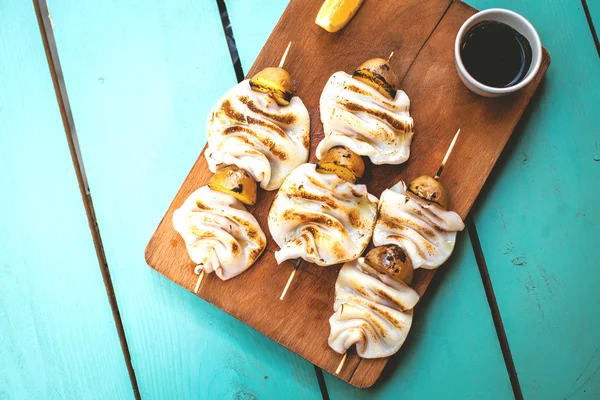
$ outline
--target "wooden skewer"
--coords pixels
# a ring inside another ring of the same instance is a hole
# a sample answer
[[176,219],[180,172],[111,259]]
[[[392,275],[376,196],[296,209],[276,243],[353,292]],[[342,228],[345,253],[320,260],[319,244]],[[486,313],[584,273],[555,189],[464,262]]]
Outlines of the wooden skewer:
[[343,357],[340,362],[335,372],[335,375],[339,375],[343,367],[347,357],[347,353],[344,353]]
[[194,293],[197,294],[201,283],[203,278],[205,274],[205,270],[203,269],[199,275],[198,279],[195,286]]
[[439,168],[434,178],[434,179],[438,180],[440,177],[443,171],[445,165],[454,147],[460,133],[461,129],[458,129],[458,130],[453,139],[447,151]]
[[388,62],[389,63],[394,54],[394,51],[392,51],[389,56],[387,60]]
[[292,42],[293,41],[290,41],[283,55],[279,64],[279,68],[283,68],[285,61],[291,46]]
[[289,288],[292,281],[295,276],[297,269],[298,269],[302,259],[300,258],[298,258],[294,267],[294,269],[290,275],[290,276],[282,293],[280,297],[280,300],[283,300]]

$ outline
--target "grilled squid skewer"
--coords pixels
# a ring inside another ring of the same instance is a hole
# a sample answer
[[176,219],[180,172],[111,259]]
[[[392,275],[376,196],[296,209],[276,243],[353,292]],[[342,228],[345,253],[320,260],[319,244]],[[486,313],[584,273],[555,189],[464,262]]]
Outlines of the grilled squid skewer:
[[445,164],[460,132],[460,129],[455,136],[435,177],[425,175],[417,178],[408,185],[401,181],[381,194],[379,205],[379,215],[373,235],[373,244],[377,246],[395,244],[404,250],[410,258],[415,268],[436,269],[450,257],[455,245],[457,232],[464,230],[464,223],[457,213],[447,210],[448,204],[448,194],[439,180]]
[[345,262],[359,257],[369,243],[377,214],[377,198],[368,193],[365,185],[355,183],[364,174],[364,164],[361,157],[344,148],[332,148],[318,164],[304,164],[295,169],[283,183],[270,209],[268,223],[271,234],[281,249],[274,253],[278,263],[291,259],[296,259],[295,266],[280,298],[283,299],[295,275],[301,259],[322,266],[328,266]]
[[413,120],[409,114],[410,101],[407,95],[399,89],[399,80],[388,60],[377,58],[366,61],[350,75],[343,71],[335,72],[324,87],[320,100],[320,114],[324,129],[324,138],[319,144],[316,151],[317,158],[321,159],[331,147],[344,146],[358,155],[369,157],[373,164],[401,164],[410,157],[410,146],[413,134]]
[[[328,341],[330,348],[343,355],[352,345],[356,345],[357,354],[364,358],[377,358],[389,356],[397,352],[406,339],[412,323],[412,310],[419,300],[418,294],[393,271],[411,267],[410,259],[397,247],[375,248],[368,253],[366,257],[346,263],[340,271],[336,284],[336,295],[333,314],[329,321],[331,329]],[[392,254],[401,255],[403,261],[398,257],[390,263],[388,256]]]
[[[208,122],[209,138],[207,156],[211,170],[215,173],[207,185],[195,191],[173,215],[174,227],[185,241],[190,257],[196,264],[195,273],[199,275],[194,290],[197,294],[204,275],[213,271],[223,280],[229,279],[245,271],[257,260],[266,247],[266,236],[256,220],[243,205],[255,205],[257,193],[257,179],[265,187],[274,183],[278,187],[277,177],[272,177],[272,172],[281,173],[285,168],[273,161],[275,168],[271,168],[271,161],[276,157],[281,161],[302,163],[303,151],[297,152],[293,145],[301,144],[307,158],[308,138],[308,112],[299,99],[294,97],[295,89],[291,76],[283,67],[292,42],[290,42],[277,68],[266,68],[250,79],[236,86],[219,101],[209,116]],[[247,144],[241,148],[235,146],[236,142]],[[287,153],[301,158],[294,161]],[[261,175],[261,161],[265,164]]]
[[209,168],[214,173],[230,164],[246,170],[264,190],[277,190],[285,179],[294,168],[308,160],[310,140],[310,123],[308,111],[300,98],[295,95],[295,88],[291,75],[283,67],[289,46],[278,67],[269,67],[259,72],[250,79],[246,79],[228,91],[215,105],[208,116],[207,125],[208,146],[205,153]]
[[[232,194],[214,190],[208,185],[200,188],[190,195],[181,207],[173,213],[173,224],[175,229],[184,239],[190,257],[196,264],[195,273],[203,277],[205,273],[215,272],[217,276],[223,280],[228,280],[240,274],[250,267],[262,253],[266,246],[266,237],[255,218],[247,211],[241,201]],[[199,285],[197,282],[195,291],[197,292]]]
[[[409,288],[413,277],[413,268],[435,268],[445,262],[453,250],[457,231],[463,229],[464,225],[459,215],[448,210],[448,195],[439,178],[459,135],[460,129],[456,134],[435,177],[425,175],[414,180],[407,186],[402,182],[383,192],[379,204],[379,215],[373,237],[374,249],[354,263],[347,263],[342,269],[336,283],[336,298],[333,315],[330,319],[331,332],[328,343],[332,349],[344,355],[337,369],[336,375],[342,370],[348,348],[356,344],[357,353],[364,358],[386,357],[397,352],[404,342],[412,321],[412,309],[418,300],[418,295]],[[381,286],[389,290],[399,290],[397,296],[408,293],[413,294],[414,303],[401,303],[389,304],[390,295]],[[377,276],[380,282],[372,281]],[[373,293],[380,295],[374,298]]]

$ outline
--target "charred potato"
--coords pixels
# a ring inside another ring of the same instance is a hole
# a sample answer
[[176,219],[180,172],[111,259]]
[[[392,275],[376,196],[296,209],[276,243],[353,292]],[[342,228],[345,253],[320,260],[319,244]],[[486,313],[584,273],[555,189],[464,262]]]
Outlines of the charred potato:
[[257,184],[247,171],[241,169],[234,165],[230,165],[216,172],[209,181],[208,186],[212,189],[224,193],[229,194],[233,196],[244,204],[249,205],[254,205],[256,202]]
[[354,183],[363,176],[365,167],[362,158],[357,154],[342,146],[336,146],[327,151],[317,165],[317,172],[334,173],[342,179],[352,183]]
[[295,87],[291,76],[284,68],[278,68],[270,67],[264,69],[256,74],[250,81],[250,85],[253,90],[258,92],[267,93],[276,101],[279,106],[287,106],[295,93]]
[[408,187],[408,191],[429,202],[437,204],[443,208],[446,209],[448,205],[448,197],[445,189],[439,181],[430,176],[422,176],[417,178],[410,183]]
[[399,79],[391,67],[389,61],[379,58],[375,58],[367,61],[361,65],[354,71],[353,76],[354,78],[367,84],[379,91],[383,95],[392,100],[395,98],[397,90],[399,86]]
[[379,272],[389,276],[408,285],[412,284],[413,274],[413,266],[410,259],[403,249],[396,245],[389,245],[379,246],[369,251],[366,256],[365,259],[369,265]]

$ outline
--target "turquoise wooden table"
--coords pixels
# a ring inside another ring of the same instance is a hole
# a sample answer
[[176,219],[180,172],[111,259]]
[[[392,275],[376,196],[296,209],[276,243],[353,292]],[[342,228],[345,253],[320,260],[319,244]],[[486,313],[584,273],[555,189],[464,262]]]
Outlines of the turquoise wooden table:
[[[600,132],[600,48],[593,24],[600,26],[600,0],[529,0],[470,0],[475,8],[503,7],[515,10],[532,21],[553,58],[549,71],[478,201],[452,261],[441,268],[419,308],[408,342],[388,365],[380,382],[370,389],[356,389],[326,373],[162,277],[145,265],[142,250],[205,142],[204,120],[211,105],[248,70],[287,4],[287,0],[103,1],[50,0],[49,5],[21,0],[1,0],[0,5],[0,317],[0,399],[229,399],[463,398],[600,399]],[[230,23],[230,44],[225,32]]]

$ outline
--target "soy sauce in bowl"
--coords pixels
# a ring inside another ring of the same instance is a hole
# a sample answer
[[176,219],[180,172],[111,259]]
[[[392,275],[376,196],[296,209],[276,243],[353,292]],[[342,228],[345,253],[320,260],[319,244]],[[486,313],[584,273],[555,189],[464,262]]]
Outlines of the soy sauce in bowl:
[[465,68],[474,79],[485,85],[497,88],[506,88],[515,85],[524,79],[528,72],[532,61],[532,51],[529,41],[512,27],[501,22],[488,20],[477,23],[468,29],[461,42],[460,55]]

